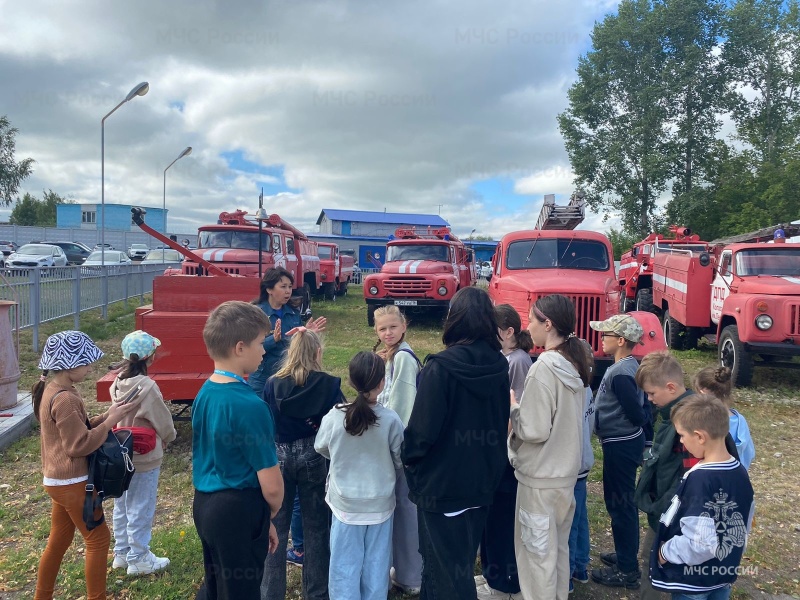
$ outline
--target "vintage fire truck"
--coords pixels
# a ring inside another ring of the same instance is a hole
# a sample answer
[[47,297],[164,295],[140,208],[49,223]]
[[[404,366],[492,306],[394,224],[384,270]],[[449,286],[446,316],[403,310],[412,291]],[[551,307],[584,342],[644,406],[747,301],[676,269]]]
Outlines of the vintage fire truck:
[[318,242],[318,250],[320,262],[320,275],[322,283],[319,293],[323,294],[326,299],[333,301],[337,296],[346,294],[348,285],[353,277],[354,257],[344,254],[340,254],[338,244],[323,242]]
[[[209,312],[224,301],[233,300],[251,301],[259,296],[259,273],[274,266],[283,266],[294,273],[296,290],[302,296],[304,310],[310,312],[310,295],[312,284],[319,276],[319,259],[316,253],[316,243],[310,241],[299,231],[275,215],[270,216],[261,231],[262,261],[258,264],[259,226],[244,220],[245,212],[222,213],[218,225],[200,227],[198,250],[190,251],[151,228],[144,221],[145,210],[132,208],[133,220],[142,230],[186,257],[179,269],[168,269],[164,276],[155,277],[153,284],[153,303],[135,309],[135,327],[151,334],[160,339],[159,359],[151,367],[148,374],[155,380],[166,400],[189,406],[203,383],[213,370],[213,364],[206,351],[201,334]],[[109,373],[97,382],[98,401],[110,401],[109,389],[115,373]]]
[[[694,348],[702,335],[717,344],[719,363],[732,369],[734,383],[739,386],[750,385],[755,366],[800,368],[793,358],[800,355],[800,243],[785,243],[785,237],[800,231],[800,227],[784,225],[709,243],[697,248],[661,247],[659,240],[654,243],[653,266],[653,308],[661,315],[665,340],[669,347],[680,350]],[[774,241],[769,238],[770,231],[778,234]],[[757,241],[766,238],[771,242]]]
[[473,250],[467,247],[445,226],[437,229],[418,230],[414,228],[398,228],[387,245],[386,260],[379,273],[369,275],[364,278],[363,288],[367,309],[367,319],[370,326],[374,326],[374,312],[380,306],[394,304],[406,310],[433,312],[446,315],[451,298],[460,288],[475,285],[477,278]]
[[656,244],[661,248],[691,249],[699,251],[703,251],[706,247],[706,242],[701,242],[699,235],[695,234],[687,227],[673,225],[668,228],[673,237],[668,237],[659,233],[652,233],[643,240],[635,244],[632,249],[621,256],[618,278],[621,292],[620,299],[620,312],[639,311],[652,311],[653,307],[652,292],[653,268],[653,260]]
[[[502,238],[492,259],[493,275],[489,285],[489,293],[494,305],[509,304],[515,308],[521,317],[523,327],[527,327],[531,304],[544,296],[559,293],[570,298],[575,305],[577,316],[576,334],[587,341],[593,349],[596,363],[595,380],[613,363],[613,358],[603,355],[600,334],[590,328],[589,322],[603,320],[618,312],[620,292],[615,274],[610,241],[603,234],[575,229],[583,220],[585,213],[585,197],[577,191],[566,206],[556,206],[554,195],[547,195],[535,229],[510,233]],[[652,351],[665,348],[657,319],[652,313],[636,312],[632,314],[645,330],[644,345],[637,345],[633,353],[638,359]],[[535,359],[543,349],[536,346],[531,353]]]

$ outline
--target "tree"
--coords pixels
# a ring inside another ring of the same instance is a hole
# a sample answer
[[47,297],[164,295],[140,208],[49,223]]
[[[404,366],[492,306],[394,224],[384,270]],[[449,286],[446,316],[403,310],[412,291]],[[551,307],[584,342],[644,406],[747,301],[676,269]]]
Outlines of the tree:
[[569,108],[557,118],[576,179],[576,185],[586,191],[588,205],[596,210],[606,209],[619,213],[625,232],[633,232],[642,237],[654,228],[658,197],[664,191],[674,169],[674,150],[667,133],[669,109],[663,75],[666,58],[660,39],[659,19],[648,0],[623,0],[616,15],[610,15],[594,27],[592,36],[593,48],[579,60],[578,79],[568,92]]
[[15,137],[18,132],[17,128],[12,128],[6,116],[0,116],[0,205],[10,205],[22,181],[32,173],[33,158],[24,159],[18,163],[14,161],[15,145]]
[[611,228],[606,235],[611,243],[613,251],[613,260],[621,260],[622,254],[630,250],[635,243],[639,242],[642,238],[633,234],[627,234],[620,230],[613,228]]
[[73,204],[73,200],[63,198],[51,190],[43,192],[43,200],[39,200],[30,194],[26,193],[22,199],[17,201],[12,211],[10,218],[10,223],[18,225],[26,225],[46,227],[55,227],[57,223],[57,205],[62,204]]

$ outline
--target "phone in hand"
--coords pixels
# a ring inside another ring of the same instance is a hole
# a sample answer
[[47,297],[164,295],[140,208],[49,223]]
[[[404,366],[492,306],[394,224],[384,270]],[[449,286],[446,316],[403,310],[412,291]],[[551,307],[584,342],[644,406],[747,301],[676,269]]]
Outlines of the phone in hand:
[[143,385],[137,385],[118,401],[121,404],[125,404],[129,403],[133,400],[140,394],[143,389]]

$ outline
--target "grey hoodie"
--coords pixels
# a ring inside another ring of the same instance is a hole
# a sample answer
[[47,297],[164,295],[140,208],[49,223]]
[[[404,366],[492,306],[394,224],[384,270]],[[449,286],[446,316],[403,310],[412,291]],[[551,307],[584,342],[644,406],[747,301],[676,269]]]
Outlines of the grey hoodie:
[[528,372],[522,397],[518,406],[511,409],[512,432],[508,441],[509,458],[520,483],[532,488],[574,488],[582,463],[583,430],[585,403],[585,388],[576,369],[566,358],[556,351],[548,351],[541,354]]

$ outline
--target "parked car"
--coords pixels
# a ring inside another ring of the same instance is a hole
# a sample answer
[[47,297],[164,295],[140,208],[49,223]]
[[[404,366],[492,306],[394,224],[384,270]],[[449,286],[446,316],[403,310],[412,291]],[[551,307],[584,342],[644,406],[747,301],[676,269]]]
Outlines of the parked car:
[[14,252],[18,249],[18,245],[12,241],[4,241],[0,240],[0,252],[3,256],[7,256]]
[[106,250],[113,250],[114,248],[112,244],[108,243],[103,244],[99,243],[98,243],[94,246],[93,250],[101,250],[104,245]]
[[484,261],[479,264],[478,273],[479,277],[487,279],[491,278],[492,272],[492,268],[491,263],[487,261]]
[[60,247],[65,253],[68,260],[68,264],[81,265],[85,260],[91,253],[93,251],[86,246],[78,242],[58,241],[53,242],[47,242],[45,243]]
[[165,249],[156,249],[149,252],[141,263],[142,264],[154,264],[177,263],[181,262],[184,258],[182,254],[176,250],[169,248]]
[[6,267],[13,268],[50,267],[67,265],[67,256],[60,247],[48,244],[26,244],[13,253],[8,256],[6,260]]
[[103,265],[103,253],[105,265],[110,272],[118,271],[118,267],[122,265],[131,265],[131,260],[124,251],[112,250],[105,250],[104,254],[101,250],[95,250],[89,256],[83,264],[81,269],[82,273],[97,273]]
[[128,251],[128,255],[132,260],[139,259],[144,259],[149,251],[149,247],[145,244],[131,244],[131,245]]

